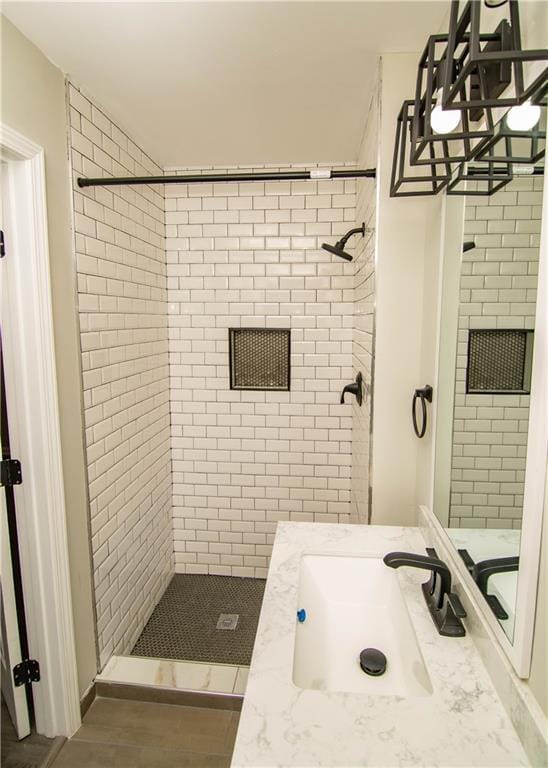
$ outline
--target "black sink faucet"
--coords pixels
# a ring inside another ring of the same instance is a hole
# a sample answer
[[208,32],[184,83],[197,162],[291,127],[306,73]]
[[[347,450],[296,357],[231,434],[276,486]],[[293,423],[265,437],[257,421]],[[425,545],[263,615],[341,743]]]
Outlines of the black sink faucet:
[[439,574],[439,587],[433,601],[437,609],[442,608],[443,595],[451,593],[451,574],[446,564],[442,561],[435,557],[426,556],[413,553],[399,552],[394,552],[387,554],[384,558],[384,563],[390,567],[397,568],[404,566],[408,566],[430,571],[432,575]]
[[451,591],[452,578],[448,566],[438,558],[434,549],[426,548],[427,556],[404,552],[390,552],[383,559],[385,564],[393,568],[408,566],[430,571],[431,575],[428,581],[422,584],[422,590],[429,610],[438,631],[442,636],[461,637],[467,633],[460,619],[466,616],[464,609],[457,595]]
[[497,619],[502,620],[508,619],[509,615],[495,594],[488,593],[488,582],[490,577],[498,573],[506,573],[519,570],[519,556],[492,558],[475,563],[467,549],[457,549],[458,552],[472,577],[477,584],[484,597]]
[[510,557],[504,557],[487,559],[475,564],[474,569],[472,574],[474,579],[477,583],[480,590],[483,594],[487,594],[488,581],[491,576],[500,573],[507,573],[519,570],[519,556],[512,556]]

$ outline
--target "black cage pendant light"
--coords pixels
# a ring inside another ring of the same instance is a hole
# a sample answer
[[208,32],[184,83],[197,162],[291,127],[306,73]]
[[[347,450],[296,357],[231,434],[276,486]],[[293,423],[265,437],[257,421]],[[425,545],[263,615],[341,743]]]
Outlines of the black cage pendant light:
[[500,163],[533,165],[540,161],[545,155],[545,149],[546,131],[544,125],[546,118],[545,113],[542,118],[543,128],[538,125],[527,131],[512,130],[508,125],[506,117],[502,119],[496,129],[495,134],[475,156],[477,161],[490,160]]
[[[397,197],[435,195],[448,184],[451,178],[451,165],[446,159],[442,164],[435,158],[433,145],[431,143],[427,150],[431,159],[431,163],[418,166],[411,164],[411,138],[414,115],[414,100],[405,100],[398,115],[391,178],[390,196]],[[446,145],[442,150],[447,157],[448,149]]]
[[[472,111],[467,109],[458,110],[454,109],[446,110],[442,108],[442,90],[446,70],[456,70],[459,64],[447,56],[448,35],[431,35],[418,65],[411,143],[411,161],[413,165],[429,165],[433,163],[461,162],[471,159],[494,135],[494,123],[491,109],[486,107]],[[481,36],[489,43],[498,40],[497,34]],[[461,97],[465,99],[464,84],[461,84]]]
[[489,196],[501,189],[512,180],[513,176],[510,164],[506,163],[495,162],[492,155],[487,154],[487,159],[480,162],[475,160],[468,163],[461,163],[447,187],[446,195]]
[[[546,132],[546,103],[548,86],[546,84],[531,101],[532,105],[528,108],[536,110],[529,118],[529,125],[520,125],[520,115],[512,121],[512,109],[498,122],[493,135],[475,156],[476,160],[483,160],[491,158],[497,162],[516,164],[529,164],[533,165],[539,162],[545,155]],[[516,109],[523,110],[523,106]]]
[[[391,196],[434,195],[444,189],[451,195],[490,195],[502,188],[518,174],[543,172],[539,162],[545,155],[546,123],[546,97],[548,90],[548,50],[522,49],[518,0],[503,0],[505,19],[497,15],[498,26],[492,31],[480,31],[482,0],[468,0],[459,16],[460,0],[452,0],[448,35],[434,35],[429,38],[418,67],[415,100],[405,100],[398,116],[390,192]],[[484,0],[485,6],[495,7],[493,0]],[[528,62],[530,66],[525,79],[524,67]]]
[[482,4],[479,0],[468,0],[459,18],[459,0],[452,0],[447,49],[447,58],[456,63],[456,67],[444,69],[443,100],[443,109],[483,109],[487,107],[511,107],[520,105],[533,97],[548,79],[548,68],[544,67],[529,84],[525,85],[523,64],[527,62],[548,60],[548,49],[522,49],[518,0],[508,0],[509,18],[502,21],[495,32],[497,39],[488,42],[482,47],[483,36],[480,32]]

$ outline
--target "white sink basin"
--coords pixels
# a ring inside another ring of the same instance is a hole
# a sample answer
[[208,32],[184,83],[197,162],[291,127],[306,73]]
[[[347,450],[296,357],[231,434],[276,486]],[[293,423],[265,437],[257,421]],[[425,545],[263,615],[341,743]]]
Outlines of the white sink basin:
[[[303,555],[301,562],[297,609],[304,609],[307,617],[302,623],[297,621],[293,669],[293,682],[300,688],[406,697],[431,695],[432,687],[395,571],[387,567],[380,558],[351,556]],[[380,649],[388,659],[385,673],[375,678],[361,671],[359,653],[366,648]]]

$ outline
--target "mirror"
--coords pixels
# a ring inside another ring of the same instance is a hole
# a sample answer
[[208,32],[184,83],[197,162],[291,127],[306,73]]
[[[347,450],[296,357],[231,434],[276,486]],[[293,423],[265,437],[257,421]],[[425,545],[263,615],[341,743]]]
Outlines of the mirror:
[[434,511],[481,594],[488,614],[495,618],[510,643],[514,641],[520,558],[521,533],[524,520],[524,495],[531,399],[535,396],[532,368],[535,351],[535,328],[542,214],[544,158],[540,159],[531,175],[517,176],[492,196],[475,196],[473,187],[465,197],[446,197],[439,363],[437,393]]

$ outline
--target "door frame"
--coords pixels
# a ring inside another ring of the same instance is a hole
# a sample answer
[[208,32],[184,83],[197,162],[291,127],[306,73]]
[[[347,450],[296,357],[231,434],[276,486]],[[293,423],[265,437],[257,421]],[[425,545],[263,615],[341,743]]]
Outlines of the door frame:
[[44,152],[42,148],[5,124],[0,123],[0,147],[7,164],[11,232],[18,257],[10,256],[10,244],[6,242],[6,256],[0,264],[2,270],[0,319],[2,323],[6,388],[10,417],[12,454],[22,462],[23,484],[14,487],[18,515],[18,530],[30,657],[40,661],[41,681],[32,685],[37,732],[49,736],[72,736],[81,723],[72,605],[62,462],[49,261]]

